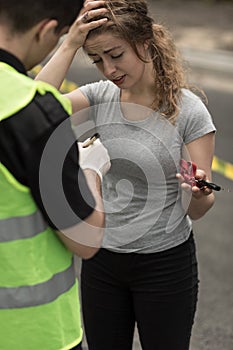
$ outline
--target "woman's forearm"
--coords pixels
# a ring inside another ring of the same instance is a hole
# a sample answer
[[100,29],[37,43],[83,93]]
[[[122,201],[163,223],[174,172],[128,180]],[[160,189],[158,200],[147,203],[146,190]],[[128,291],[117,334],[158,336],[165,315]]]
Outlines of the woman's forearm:
[[192,197],[188,210],[188,214],[192,220],[197,220],[204,216],[207,211],[213,206],[215,198],[213,193],[212,193],[209,195],[198,199],[194,197]]
[[[214,151],[215,137],[214,131],[189,143],[186,147],[191,159],[197,166],[195,178],[211,181],[212,177],[211,169]],[[189,198],[188,208],[187,212],[191,219],[196,220],[204,216],[207,211],[213,206],[215,198],[214,194],[211,189],[205,187],[201,189],[196,186],[192,187],[192,189],[187,189],[187,184],[182,184],[183,189],[185,189]],[[190,201],[190,190],[192,196]]]
[[48,62],[39,73],[36,77],[35,79],[37,80],[41,80],[50,84],[59,89],[62,83],[65,78],[71,64],[76,53],[78,49],[67,44],[66,40],[64,40],[60,47],[58,49]]

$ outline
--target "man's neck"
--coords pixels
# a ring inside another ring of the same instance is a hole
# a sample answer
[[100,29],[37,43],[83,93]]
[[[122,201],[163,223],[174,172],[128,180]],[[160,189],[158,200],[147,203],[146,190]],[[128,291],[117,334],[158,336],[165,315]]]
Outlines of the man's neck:
[[27,55],[30,48],[30,39],[27,34],[12,34],[8,28],[0,25],[0,48],[5,50],[15,56],[18,60],[22,62],[23,65],[25,65]]
[[0,48],[0,62],[1,62],[5,63],[9,65],[18,71],[19,73],[27,75],[26,69],[25,68],[22,62],[14,55],[8,51],[4,49]]

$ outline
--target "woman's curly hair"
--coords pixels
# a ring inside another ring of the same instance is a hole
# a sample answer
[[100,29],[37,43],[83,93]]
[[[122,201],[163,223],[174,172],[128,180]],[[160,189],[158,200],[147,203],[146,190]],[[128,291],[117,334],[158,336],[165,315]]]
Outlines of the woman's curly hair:
[[110,20],[105,24],[90,32],[89,36],[101,34],[111,31],[114,35],[127,41],[140,59],[147,63],[140,55],[137,49],[137,45],[147,42],[150,55],[153,62],[155,77],[155,96],[158,96],[157,107],[162,115],[164,115],[171,123],[175,123],[176,118],[179,112],[179,102],[181,95],[181,89],[184,88],[194,89],[189,86],[186,80],[186,76],[184,66],[184,62],[176,47],[169,31],[163,25],[154,23],[153,18],[149,16],[147,2],[144,0],[106,0],[105,6],[110,10],[105,16]]

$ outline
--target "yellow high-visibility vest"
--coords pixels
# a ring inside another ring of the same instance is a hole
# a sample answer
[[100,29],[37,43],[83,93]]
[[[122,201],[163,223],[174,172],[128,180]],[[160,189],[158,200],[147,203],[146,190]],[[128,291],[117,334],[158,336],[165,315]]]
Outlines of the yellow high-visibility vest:
[[[0,162],[0,348],[6,350],[68,350],[80,343],[82,338],[82,332],[80,316],[80,308],[78,294],[78,286],[74,268],[73,256],[61,242],[54,231],[46,223],[30,193],[30,189],[17,181],[5,166]],[[55,88],[43,82],[35,81],[24,75],[19,73],[12,67],[0,61],[0,121],[12,116],[30,103],[36,93],[44,94],[50,91],[63,107],[71,115],[71,106],[68,100],[61,96]]]

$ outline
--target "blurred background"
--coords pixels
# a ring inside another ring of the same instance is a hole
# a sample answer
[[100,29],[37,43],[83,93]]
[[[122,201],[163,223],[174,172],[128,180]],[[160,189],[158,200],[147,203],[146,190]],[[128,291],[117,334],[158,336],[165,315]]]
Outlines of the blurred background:
[[[233,344],[233,219],[233,102],[233,1],[209,0],[186,1],[176,0],[168,0],[154,1],[149,1],[151,13],[162,23],[169,27],[178,46],[189,63],[190,71],[190,80],[203,88],[207,95],[209,101],[208,106],[217,129],[216,140],[215,161],[213,165],[213,180],[222,185],[224,190],[216,194],[216,204],[205,217],[194,223],[194,227],[199,263],[199,271],[200,287],[198,307],[191,343],[191,350],[233,350]],[[135,349],[140,349],[139,345],[135,345]]]
[[[189,80],[204,89],[209,101],[208,108],[212,115],[215,124],[217,128],[215,156],[213,166],[213,181],[222,186],[223,190],[216,193],[216,202],[213,208],[200,220],[194,223],[194,230],[196,239],[199,268],[200,289],[198,307],[191,342],[191,350],[233,350],[233,0],[227,0],[148,0],[151,15],[159,22],[168,27],[172,33],[176,43],[188,63],[189,71]],[[81,51],[77,56],[70,69],[66,81],[63,86],[64,91],[72,89],[79,85],[98,80],[102,77]],[[136,331],[133,350],[141,349]],[[77,267],[80,268],[80,261],[77,259]],[[85,340],[84,349],[88,349]]]

